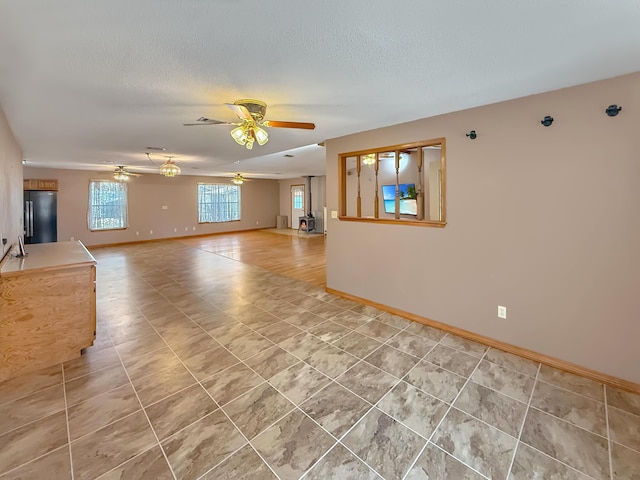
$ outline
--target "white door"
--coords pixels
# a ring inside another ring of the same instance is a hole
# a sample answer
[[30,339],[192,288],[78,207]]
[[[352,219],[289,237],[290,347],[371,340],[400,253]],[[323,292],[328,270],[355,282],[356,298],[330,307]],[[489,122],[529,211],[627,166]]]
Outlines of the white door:
[[305,216],[305,185],[291,185],[291,229],[298,229],[299,223],[299,217]]

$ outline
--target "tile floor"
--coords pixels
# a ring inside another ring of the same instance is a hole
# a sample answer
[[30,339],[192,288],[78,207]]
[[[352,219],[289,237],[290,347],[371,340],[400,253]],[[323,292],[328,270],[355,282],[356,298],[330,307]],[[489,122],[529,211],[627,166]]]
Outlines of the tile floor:
[[0,384],[0,479],[299,479],[526,479],[640,479],[640,397],[561,372],[329,294],[319,288],[174,242],[98,250],[98,339],[82,358]]

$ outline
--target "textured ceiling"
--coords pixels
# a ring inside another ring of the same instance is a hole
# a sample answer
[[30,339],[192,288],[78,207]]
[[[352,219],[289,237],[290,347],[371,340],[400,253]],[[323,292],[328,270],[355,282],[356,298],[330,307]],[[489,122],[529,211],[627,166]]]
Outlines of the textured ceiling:
[[[28,162],[32,166],[105,170],[121,164],[143,173],[156,170],[143,153],[148,146],[165,147],[186,174],[229,174],[240,171],[254,177],[281,178],[324,173],[324,149],[315,144],[334,137],[619,75],[640,70],[640,3],[636,0],[484,0],[415,0],[320,1],[292,0],[60,0],[0,0],[0,101]],[[236,118],[224,104],[242,98],[259,98],[269,105],[266,119],[315,122],[316,130],[269,129],[270,142],[249,151],[233,142],[227,125],[183,127],[201,116],[228,121]],[[156,164],[163,163],[162,155],[153,154]]]

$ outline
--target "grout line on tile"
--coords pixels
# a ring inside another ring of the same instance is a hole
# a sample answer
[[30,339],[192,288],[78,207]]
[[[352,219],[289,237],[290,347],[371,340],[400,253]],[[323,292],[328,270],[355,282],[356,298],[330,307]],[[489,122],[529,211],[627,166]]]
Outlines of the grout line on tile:
[[[588,395],[583,394],[575,391],[563,386],[559,385],[555,383],[552,383],[541,378],[539,378],[539,381],[546,384],[560,389],[567,392],[571,393],[575,395],[580,396],[599,403],[601,404],[604,403],[604,398],[601,400],[596,399]],[[601,387],[604,387],[604,384],[600,384]],[[542,364],[540,364],[541,366],[542,368]]]
[[610,476],[611,480],[615,480],[614,473],[612,455],[612,446],[610,429],[609,416],[608,402],[607,389],[603,384],[604,396],[605,412],[606,428],[608,452],[609,466]]
[[[40,459],[44,458],[46,456],[64,448],[68,448],[70,450],[69,444],[65,444],[50,451],[48,451],[21,464],[14,467],[8,470],[0,472],[0,478],[5,478],[8,480],[14,480],[10,478],[12,477],[7,477],[7,475],[19,469],[35,462]],[[16,477],[19,479],[22,477]]]
[[[519,398],[517,398],[507,393],[499,391],[491,386],[487,385],[483,383],[478,379],[474,379],[470,377],[469,377],[473,383],[475,383],[492,391],[513,400],[526,405],[528,403]],[[535,380],[535,377],[526,377],[532,380]]]
[[169,467],[171,473],[175,479],[177,478],[172,466],[163,448],[150,420],[137,392],[125,367],[119,352],[116,353],[120,359],[121,364],[126,375],[130,385],[133,390],[137,400],[145,417],[147,421],[151,431],[159,447],[166,462]]
[[[454,334],[448,332],[444,337],[442,337],[438,343],[443,346],[457,351],[476,358],[482,358],[486,352],[488,352],[490,347],[481,343],[466,339],[464,337],[460,337]],[[445,339],[450,337],[453,338],[459,338],[465,341],[470,341],[468,342],[476,343],[485,347],[485,351],[480,355],[466,351],[462,350],[455,346],[449,345],[445,343],[442,343]]]
[[542,451],[523,441],[520,441],[519,444],[523,444],[540,454],[553,460],[561,464],[571,470],[591,480],[598,480],[591,476],[560,460]]
[[[449,405],[447,410],[434,429],[427,442],[420,451],[416,457],[411,464],[407,472],[403,477],[403,480],[405,480],[410,471],[412,470],[415,465],[417,461],[423,453],[427,446],[430,442],[436,444],[432,441],[433,437],[447,417],[461,393],[469,382],[471,377],[478,367],[486,355],[487,350],[479,360],[476,365],[472,372],[470,373],[465,382]],[[467,465],[456,457],[450,454],[451,456],[465,465]],[[435,346],[431,349],[435,348]]]
[[588,433],[596,436],[604,440],[608,440],[606,434],[604,435],[596,433],[584,427],[571,422],[571,421],[558,417],[553,414],[543,410],[531,404],[531,409],[535,410],[549,416],[553,417],[554,419],[570,425],[584,431]]
[[253,447],[248,441],[247,443],[243,443],[242,446],[241,446],[232,452],[226,457],[222,460],[210,468],[201,475],[197,477],[196,476],[196,480],[199,480],[203,478],[209,473],[211,472],[223,463],[232,457],[237,453],[244,448],[248,446],[254,450]]
[[503,353],[515,356],[517,358],[531,362],[536,365],[536,375],[531,375],[527,374],[509,366],[504,365],[493,361],[488,358],[485,358],[486,361],[494,365],[530,378],[534,378],[538,375],[538,371],[541,365],[540,362],[536,362],[532,360],[526,359],[524,357],[520,357],[514,354],[511,354],[502,350],[498,349],[494,347],[488,347],[487,353],[492,350]]
[[[227,419],[239,433],[254,450],[261,459],[274,474],[276,478],[280,478],[262,456],[250,443],[250,442],[247,436],[240,430],[236,424],[222,407],[218,404],[210,393],[206,390],[202,384],[188,368],[180,357],[167,342],[166,342],[163,337],[163,340],[171,350],[178,359],[183,366],[183,367],[187,369],[194,379],[211,399],[214,403],[225,416]],[[248,368],[257,374],[257,372],[256,372],[238,357],[223,346],[221,348],[225,348],[229,353],[235,357]],[[174,474],[174,478],[176,478],[172,467],[161,445],[159,439],[158,441],[159,445],[162,450],[166,460],[170,467],[173,474]],[[274,424],[282,418],[287,415],[296,408],[295,404],[291,404],[295,406],[290,410],[282,417],[277,420]],[[224,461],[231,456],[227,456],[221,461]],[[156,437],[156,439],[158,438],[155,432],[152,427],[153,432]],[[152,424],[151,423],[147,415],[147,420],[148,420],[150,425]],[[270,425],[270,426],[266,428],[269,428],[273,425]],[[267,429],[265,429],[259,433],[263,433],[261,432]],[[200,419],[196,420],[199,421]],[[146,416],[146,411],[145,414]],[[205,417],[200,417],[203,418]]]
[[533,386],[530,393],[529,398],[527,405],[518,433],[516,445],[513,452],[507,473],[507,475],[511,474],[516,455],[520,444],[521,438],[531,405],[534,393],[536,388],[541,367],[539,364]]
[[441,447],[434,443],[430,441],[429,441],[427,445],[427,448],[430,444],[431,445],[435,448],[444,452],[444,454],[449,456],[466,466],[468,468],[487,480],[492,480],[491,478],[484,474],[483,474],[476,469],[459,460]]

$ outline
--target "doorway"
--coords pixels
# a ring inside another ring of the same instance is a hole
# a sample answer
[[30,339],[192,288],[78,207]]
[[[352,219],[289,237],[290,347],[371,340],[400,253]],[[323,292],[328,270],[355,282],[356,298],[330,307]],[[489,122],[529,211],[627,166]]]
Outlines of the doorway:
[[297,229],[298,225],[299,217],[305,216],[305,185],[291,185],[291,229]]

